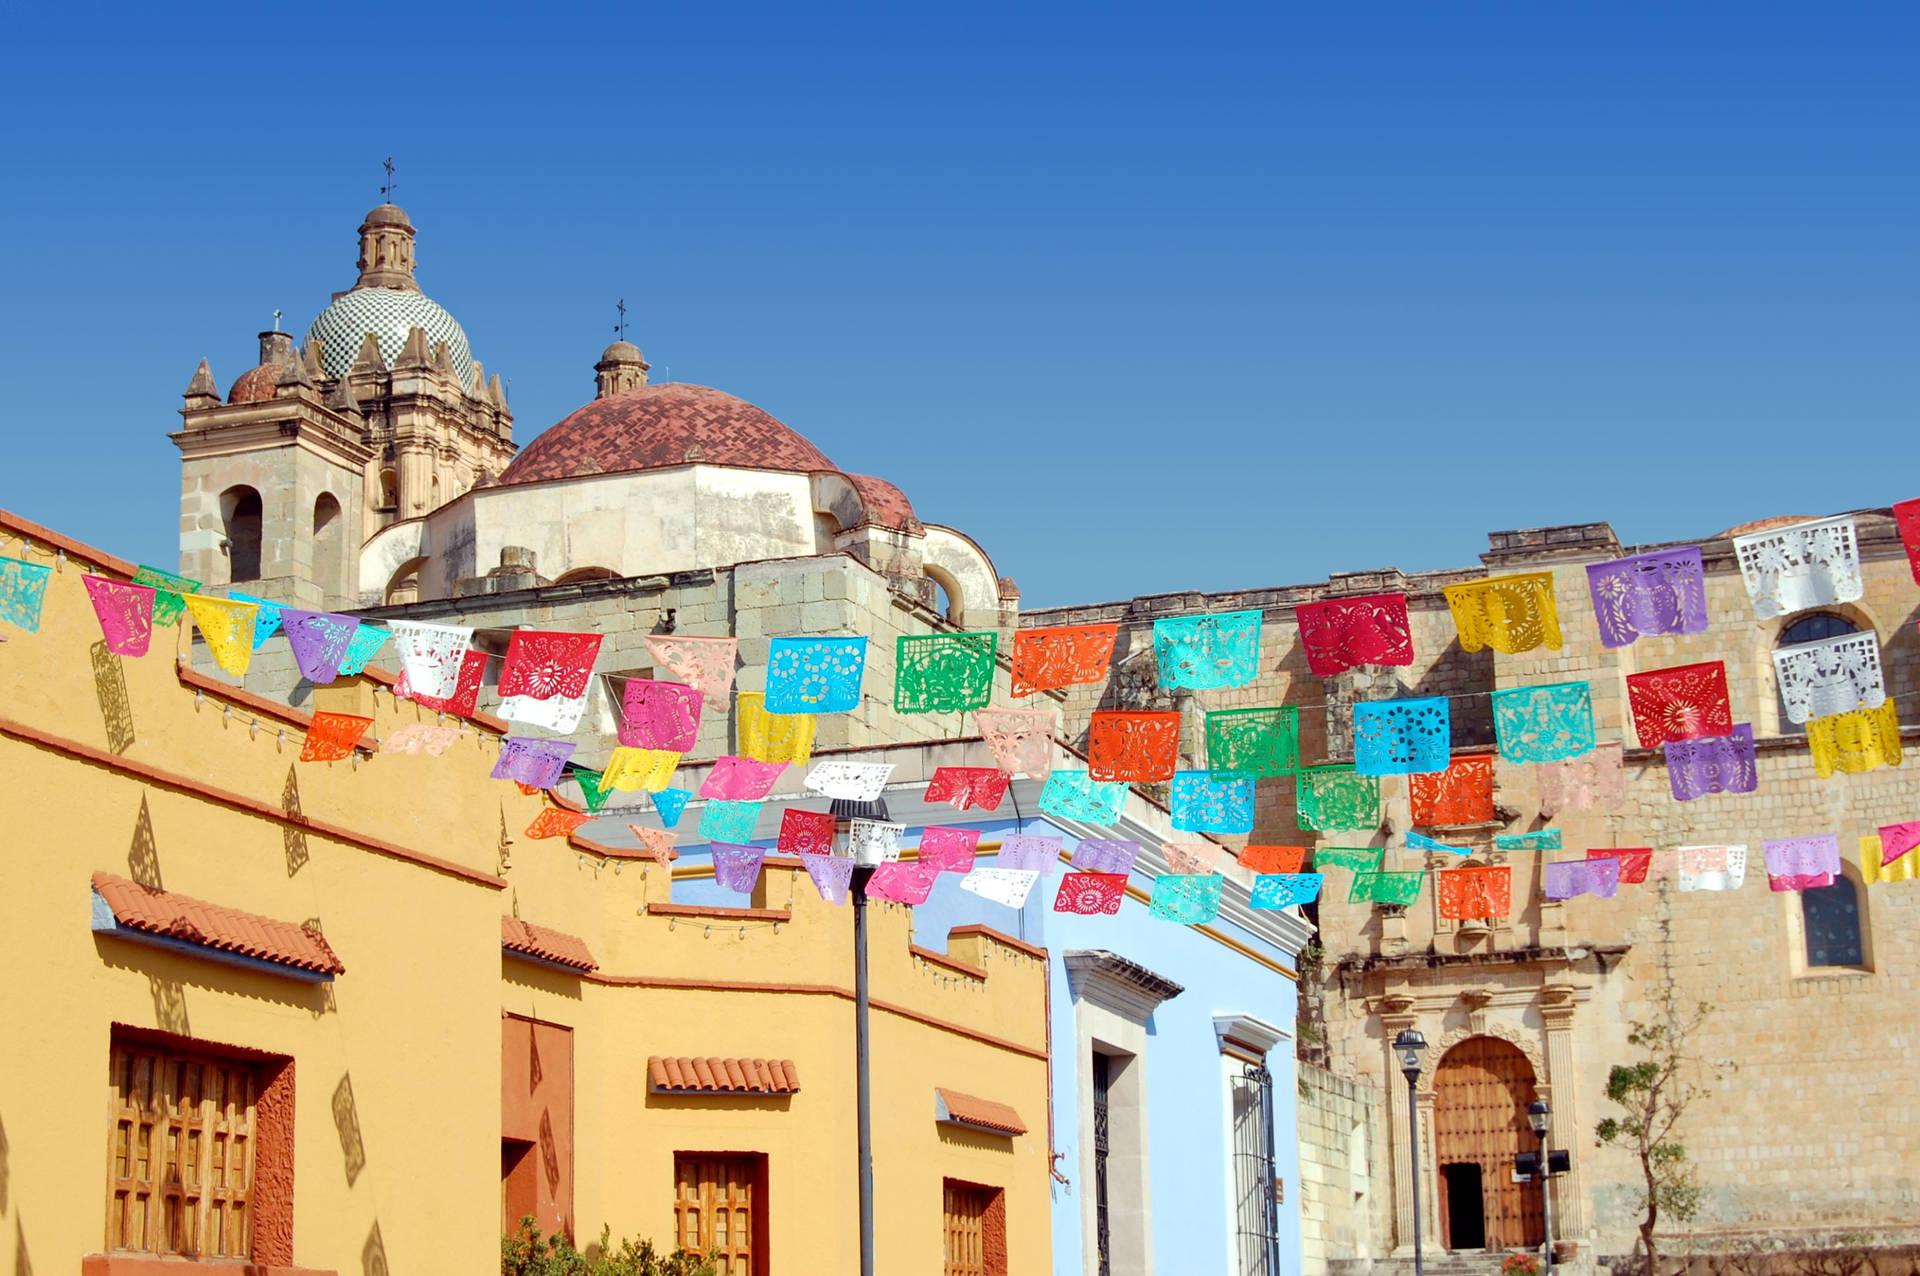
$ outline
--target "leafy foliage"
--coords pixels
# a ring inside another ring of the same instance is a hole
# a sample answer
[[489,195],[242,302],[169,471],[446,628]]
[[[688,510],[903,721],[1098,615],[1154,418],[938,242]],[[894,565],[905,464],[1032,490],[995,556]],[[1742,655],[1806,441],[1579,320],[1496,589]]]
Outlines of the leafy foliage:
[[1522,1253],[1511,1253],[1503,1261],[1500,1268],[1501,1276],[1538,1276],[1541,1263],[1530,1254]]
[[533,1217],[524,1217],[515,1232],[501,1238],[501,1276],[716,1276],[717,1269],[707,1258],[677,1248],[669,1256],[658,1253],[651,1242],[623,1239],[616,1248],[611,1242],[610,1228],[603,1226],[598,1243],[582,1253],[561,1233],[543,1239]]

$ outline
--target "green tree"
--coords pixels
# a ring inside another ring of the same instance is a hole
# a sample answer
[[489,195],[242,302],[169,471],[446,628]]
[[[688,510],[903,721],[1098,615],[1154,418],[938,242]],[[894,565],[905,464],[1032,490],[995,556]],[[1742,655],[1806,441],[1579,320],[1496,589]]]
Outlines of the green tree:
[[650,1241],[622,1240],[616,1248],[611,1242],[609,1227],[604,1226],[597,1244],[584,1253],[576,1249],[564,1234],[556,1234],[543,1239],[533,1217],[524,1217],[516,1231],[501,1238],[501,1276],[716,1276],[716,1269],[708,1258],[676,1248],[669,1256],[658,1253]]

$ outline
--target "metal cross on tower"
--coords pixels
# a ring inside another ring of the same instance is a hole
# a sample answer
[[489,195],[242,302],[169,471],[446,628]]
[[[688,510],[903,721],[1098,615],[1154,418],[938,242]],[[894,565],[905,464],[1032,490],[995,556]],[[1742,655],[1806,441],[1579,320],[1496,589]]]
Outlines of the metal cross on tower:
[[626,314],[627,310],[623,298],[617,302],[616,309],[620,318],[615,326],[615,330],[620,340],[624,340],[627,326]]
[[383,166],[386,176],[386,181],[381,189],[384,200],[388,205],[392,203],[391,195],[397,184],[394,179],[394,173],[395,167],[393,158],[390,154],[383,162]]

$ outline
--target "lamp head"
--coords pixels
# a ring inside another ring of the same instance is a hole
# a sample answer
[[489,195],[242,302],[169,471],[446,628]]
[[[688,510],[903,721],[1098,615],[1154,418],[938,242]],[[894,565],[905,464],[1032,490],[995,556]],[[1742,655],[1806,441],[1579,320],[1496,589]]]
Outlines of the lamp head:
[[1404,1029],[1396,1036],[1393,1045],[1401,1070],[1411,1084],[1422,1072],[1427,1044],[1422,1034],[1414,1029]]
[[1543,1136],[1547,1133],[1550,1113],[1550,1106],[1545,1100],[1537,1099],[1528,1104],[1527,1115],[1529,1124],[1536,1135]]

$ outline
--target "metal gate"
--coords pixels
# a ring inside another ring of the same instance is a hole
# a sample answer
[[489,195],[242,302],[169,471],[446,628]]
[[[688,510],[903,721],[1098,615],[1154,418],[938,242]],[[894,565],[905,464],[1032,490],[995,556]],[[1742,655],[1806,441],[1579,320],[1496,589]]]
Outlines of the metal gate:
[[1239,1276],[1280,1276],[1278,1179],[1275,1170],[1275,1141],[1272,1078],[1265,1066],[1246,1064],[1241,1074],[1231,1078],[1232,1160],[1234,1170],[1235,1244],[1239,1257]]

